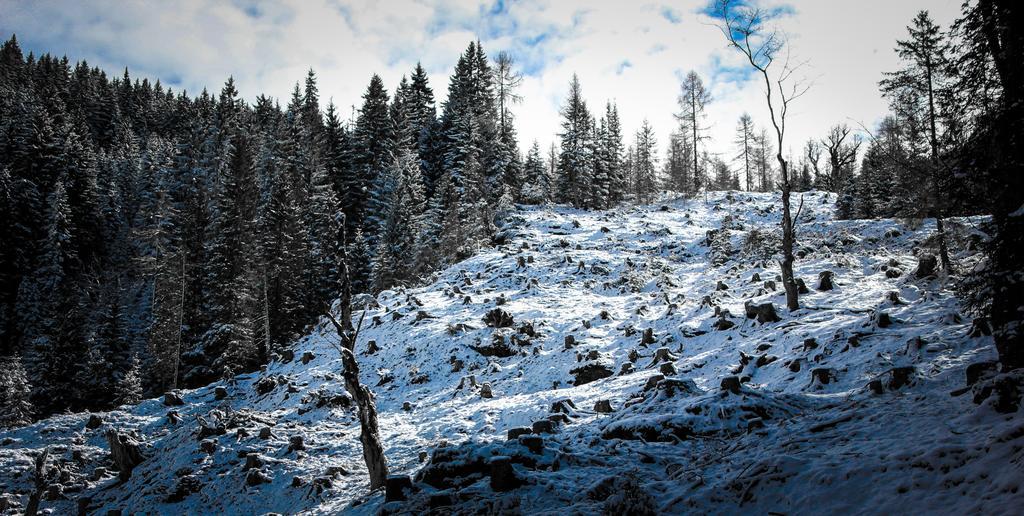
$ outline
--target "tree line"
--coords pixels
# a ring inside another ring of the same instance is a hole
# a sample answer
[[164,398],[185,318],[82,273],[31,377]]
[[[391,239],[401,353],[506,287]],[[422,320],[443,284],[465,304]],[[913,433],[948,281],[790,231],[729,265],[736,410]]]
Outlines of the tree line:
[[[627,138],[616,105],[609,101],[593,115],[576,76],[571,79],[557,142],[544,152],[536,141],[523,156],[519,149],[512,110],[521,80],[508,53],[489,58],[478,41],[470,43],[450,76],[446,100],[438,106],[425,70],[419,65],[389,94],[380,76],[373,75],[354,119],[345,120],[331,101],[323,108],[312,69],[284,106],[263,94],[246,103],[230,78],[218,94],[189,95],[128,75],[112,78],[84,61],[72,65],[66,57],[23,55],[15,36],[0,46],[0,220],[0,355],[3,361],[0,425],[17,424],[57,410],[101,409],[173,388],[198,385],[253,369],[298,338],[340,293],[345,268],[353,292],[373,292],[413,283],[501,238],[501,223],[514,204],[564,203],[587,209],[606,209],[624,202],[651,202],[660,188],[691,196],[710,189],[783,190],[790,248],[798,221],[788,212],[789,193],[814,188],[836,192],[841,217],[926,217],[936,219],[944,269],[952,271],[942,220],[958,214],[993,213],[993,235],[986,268],[972,273],[971,303],[991,317],[1003,365],[1022,365],[1019,335],[1021,225],[1021,77],[1017,61],[1024,45],[1012,27],[1021,10],[1010,1],[980,0],[965,3],[961,18],[946,32],[920,13],[896,47],[905,67],[888,74],[880,87],[893,112],[863,140],[846,124],[835,125],[823,138],[807,141],[797,158],[783,156],[784,112],[795,91],[781,92],[782,117],[772,116],[773,132],[757,128],[749,114],[738,119],[733,155],[726,159],[709,151],[706,105],[714,100],[698,74],[691,72],[681,81],[676,128],[669,137],[664,161],[659,160],[654,130],[646,121]],[[732,18],[726,36],[737,42],[749,35],[765,43],[748,56],[753,68],[766,72],[781,44],[762,33],[757,10]],[[720,1],[724,20],[735,5]]]

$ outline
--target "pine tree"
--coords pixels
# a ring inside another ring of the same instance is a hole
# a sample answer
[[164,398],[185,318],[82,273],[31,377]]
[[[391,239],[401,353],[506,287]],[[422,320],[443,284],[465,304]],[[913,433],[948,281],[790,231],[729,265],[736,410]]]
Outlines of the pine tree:
[[137,355],[133,355],[129,367],[121,376],[117,384],[114,397],[114,403],[117,405],[133,405],[139,403],[142,397],[141,365]]
[[589,194],[592,187],[593,162],[592,147],[592,118],[582,96],[582,92],[578,77],[574,74],[570,82],[569,94],[561,111],[562,118],[561,149],[558,160],[559,176],[555,200],[578,207],[589,207],[591,198]]
[[667,152],[665,167],[665,189],[685,195],[693,195],[692,151],[689,145],[689,137],[675,130],[670,137]]
[[[371,200],[371,195],[385,193],[376,191],[375,187],[378,178],[387,165],[392,142],[392,123],[389,111],[389,99],[381,78],[374,74],[363,97],[364,101],[357,120],[353,136],[356,150],[353,160],[353,169],[345,184],[346,197],[342,203],[345,210],[347,228],[346,233],[351,235],[367,226],[367,237],[375,239],[373,232],[379,224],[383,207],[380,202]],[[367,278],[357,278],[358,282],[363,283]]]
[[0,360],[0,409],[0,429],[8,429],[29,424],[32,420],[35,411],[30,398],[32,387],[29,382],[25,369],[19,356],[15,355]]
[[752,118],[745,112],[740,118],[737,126],[735,143],[737,147],[738,152],[735,158],[742,166],[742,176],[744,179],[744,185],[747,191],[754,191],[754,185],[755,151],[755,136]]
[[623,201],[626,195],[627,189],[623,158],[624,150],[623,135],[617,106],[609,101],[606,105],[605,116],[606,125],[605,130],[605,139],[601,145],[608,178],[608,187],[607,206],[612,207]]
[[59,178],[52,193],[47,198],[47,221],[46,234],[41,243],[38,264],[33,275],[24,281],[19,292],[19,313],[22,317],[22,335],[29,347],[25,357],[27,369],[32,378],[34,403],[45,412],[54,407],[69,406],[78,402],[77,393],[72,387],[82,350],[76,347],[79,341],[83,313],[77,288],[70,276],[78,267],[78,257],[72,245],[73,240],[69,206],[63,178]]
[[540,148],[538,142],[534,141],[528,153],[524,166],[524,180],[519,197],[527,204],[543,204],[549,200],[549,188],[548,177],[543,160],[540,153]]
[[944,194],[951,175],[948,168],[942,164],[942,149],[939,142],[949,136],[944,130],[952,118],[949,107],[944,105],[943,100],[953,97],[946,93],[950,81],[947,76],[949,51],[940,27],[932,21],[927,11],[922,11],[914,18],[912,26],[907,27],[909,39],[897,41],[896,52],[906,65],[903,69],[890,73],[880,84],[883,95],[890,98],[897,113],[910,120],[923,120],[923,130],[920,134],[927,142],[927,159],[916,160],[906,164],[915,168],[920,177],[928,186],[928,191],[921,214],[936,220],[940,259],[943,270],[950,273],[952,267],[948,253],[944,222],[946,207],[949,203]]
[[373,275],[374,290],[379,291],[409,282],[419,267],[417,261],[423,224],[424,199],[418,159],[411,145],[399,152],[387,173],[394,183],[388,203],[389,209],[383,225],[378,244],[378,249],[374,256]]
[[652,202],[657,191],[658,183],[656,175],[657,166],[656,141],[653,130],[648,121],[645,119],[636,135],[635,154],[634,162],[635,172],[634,193],[637,203],[648,203]]

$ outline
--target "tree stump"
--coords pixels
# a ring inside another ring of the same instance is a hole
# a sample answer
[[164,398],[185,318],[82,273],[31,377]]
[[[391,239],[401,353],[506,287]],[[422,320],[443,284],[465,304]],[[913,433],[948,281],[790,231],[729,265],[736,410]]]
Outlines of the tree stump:
[[834,272],[826,270],[819,273],[819,284],[816,290],[823,291],[828,291],[834,288],[833,280],[834,276]]
[[642,336],[641,345],[646,346],[655,343],[657,339],[653,332],[653,328],[646,328],[643,332]]
[[128,435],[120,433],[113,429],[107,429],[106,436],[109,445],[113,462],[117,466],[119,478],[121,482],[125,482],[131,477],[132,471],[135,467],[143,462],[144,458],[140,449],[139,443]]
[[924,254],[918,258],[918,266],[915,272],[915,278],[920,279],[935,277],[936,269],[938,262],[936,256],[929,254]]
[[510,457],[506,456],[493,456],[488,461],[489,465],[490,485],[493,490],[498,492],[507,491],[518,487],[523,484],[514,471]]

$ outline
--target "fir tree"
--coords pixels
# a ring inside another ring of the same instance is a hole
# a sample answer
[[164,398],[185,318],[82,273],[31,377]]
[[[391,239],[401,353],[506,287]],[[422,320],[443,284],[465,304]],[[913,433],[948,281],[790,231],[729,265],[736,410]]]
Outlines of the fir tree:
[[121,376],[118,382],[115,390],[114,399],[116,405],[133,405],[139,403],[142,397],[141,365],[137,355],[133,355],[128,368]]
[[558,160],[559,175],[556,193],[556,200],[578,207],[588,207],[592,198],[589,194],[592,187],[593,162],[592,145],[593,133],[591,116],[582,95],[582,91],[578,77],[574,74],[570,82],[569,94],[561,111],[562,118],[561,149]]
[[35,411],[30,398],[32,389],[20,357],[16,355],[0,359],[0,412],[0,429],[8,429],[29,424],[32,420]]

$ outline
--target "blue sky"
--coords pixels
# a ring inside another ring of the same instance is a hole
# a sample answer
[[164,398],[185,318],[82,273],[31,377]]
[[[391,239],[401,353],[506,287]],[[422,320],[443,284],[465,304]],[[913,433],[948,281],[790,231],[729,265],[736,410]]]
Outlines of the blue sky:
[[[739,55],[725,46],[722,36],[706,13],[704,0],[633,2],[565,0],[540,1],[368,0],[186,0],[170,2],[120,0],[36,1],[0,0],[0,35],[16,33],[25,50],[69,55],[118,74],[127,65],[134,76],[146,76],[194,92],[206,87],[217,91],[229,75],[234,76],[244,97],[252,99],[261,92],[285,99],[310,66],[318,73],[323,99],[332,98],[346,115],[358,101],[372,73],[380,74],[390,89],[420,60],[428,71],[438,99],[443,101],[453,64],[469,42],[479,38],[487,52],[510,51],[526,78],[520,91],[525,100],[514,108],[524,149],[534,139],[547,146],[558,130],[558,111],[572,73],[578,73],[591,109],[602,110],[607,99],[616,101],[629,132],[648,117],[664,144],[673,128],[680,77],[693,68],[705,79],[715,100],[707,107],[713,150],[726,157],[732,156],[732,133],[739,115],[747,111],[760,126],[768,122],[759,82],[752,80]],[[805,139],[820,136],[835,122],[872,125],[886,111],[876,89],[882,73],[898,65],[892,48],[918,9],[929,9],[940,24],[946,27],[956,16],[960,0],[792,0],[787,2],[758,0],[781,15],[776,23],[788,33],[793,56],[808,63],[800,72],[815,85],[793,106],[788,146],[798,153]]]

